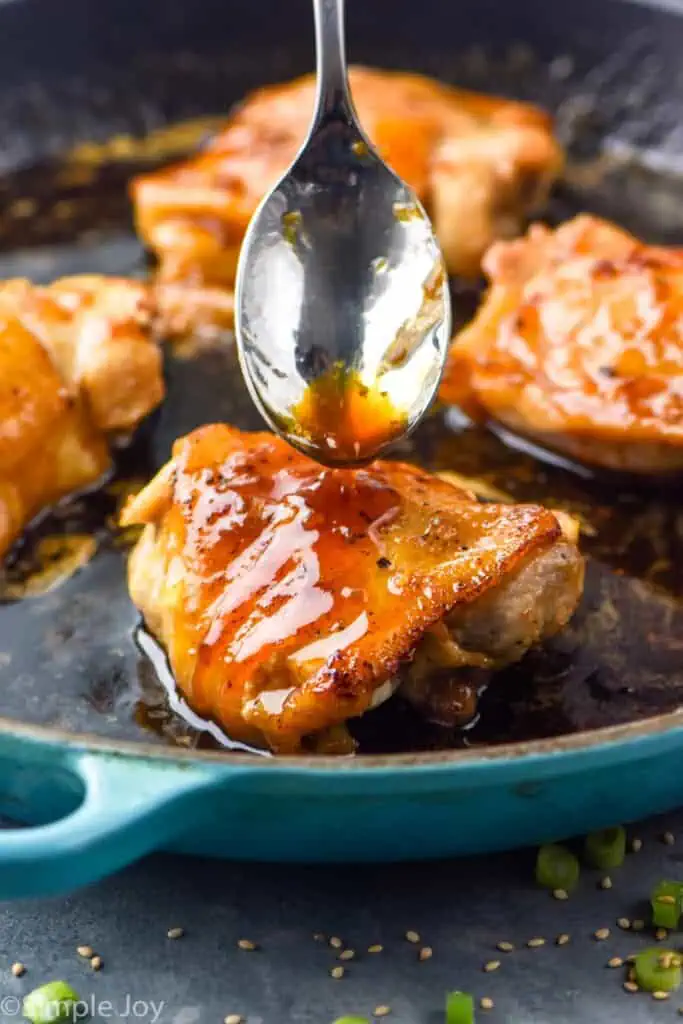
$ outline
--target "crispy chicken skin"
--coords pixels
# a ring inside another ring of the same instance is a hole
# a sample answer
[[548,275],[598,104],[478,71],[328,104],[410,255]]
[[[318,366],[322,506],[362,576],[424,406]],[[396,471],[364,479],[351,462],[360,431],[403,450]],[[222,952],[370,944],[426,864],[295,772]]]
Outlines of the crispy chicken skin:
[[108,438],[129,433],[163,397],[160,351],[149,335],[149,311],[146,287],[121,279],[86,276],[62,279],[47,287],[38,287],[21,278],[0,284],[0,557],[5,553],[26,524],[42,509],[71,492],[93,484],[109,467]]
[[[450,272],[470,276],[479,274],[481,256],[495,238],[510,237],[521,230],[525,217],[542,203],[563,162],[562,152],[552,133],[550,120],[544,112],[530,105],[459,90],[415,74],[356,67],[350,70],[354,99],[365,130],[393,169],[411,184],[432,215]],[[182,163],[136,178],[132,190],[138,233],[159,261],[159,278],[166,283],[183,282],[208,289],[204,307],[220,299],[217,318],[228,323],[232,311],[220,292],[233,286],[241,239],[260,199],[288,167],[304,138],[312,111],[315,85],[311,75],[284,84],[265,87],[251,94],[229,119],[224,129],[206,149]]]
[[647,246],[614,225],[583,214],[553,231],[536,224],[524,239],[492,246],[484,265],[492,285],[474,321],[455,340],[439,395],[444,401],[462,405],[475,415],[487,415],[525,436],[586,463],[647,475],[683,469],[683,253]]
[[[122,525],[147,524],[129,562],[129,590],[147,625],[166,648],[177,685],[195,711],[220,723],[232,738],[290,753],[339,731],[345,722],[389,696],[421,657],[426,679],[435,668],[492,667],[520,658],[529,645],[562,627],[574,610],[582,589],[582,558],[553,513],[538,506],[487,505],[441,479],[402,463],[376,462],[360,470],[326,470],[270,434],[244,434],[225,425],[209,425],[176,442],[171,460],[123,511]],[[417,670],[411,688],[420,692]]]

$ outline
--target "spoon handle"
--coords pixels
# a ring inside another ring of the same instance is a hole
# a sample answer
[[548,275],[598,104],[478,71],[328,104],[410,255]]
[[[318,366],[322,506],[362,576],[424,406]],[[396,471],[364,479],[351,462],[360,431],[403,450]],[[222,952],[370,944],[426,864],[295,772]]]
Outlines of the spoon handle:
[[317,63],[317,90],[314,121],[316,126],[332,115],[354,120],[354,116],[349,97],[344,32],[344,0],[313,0],[315,24]]

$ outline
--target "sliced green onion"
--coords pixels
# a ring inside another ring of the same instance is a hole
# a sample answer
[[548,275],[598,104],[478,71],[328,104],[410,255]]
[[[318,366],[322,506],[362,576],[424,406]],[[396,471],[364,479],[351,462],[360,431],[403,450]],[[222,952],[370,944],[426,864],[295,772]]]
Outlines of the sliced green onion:
[[370,1022],[367,1018],[356,1016],[346,1016],[338,1019],[333,1024],[370,1024]]
[[24,997],[22,1009],[23,1016],[34,1024],[59,1024],[72,1020],[74,1007],[81,1002],[80,998],[73,988],[67,983],[63,981],[53,981],[35,989]]
[[458,991],[447,993],[446,1000],[446,1024],[474,1024],[474,1000],[471,995]]
[[579,862],[572,852],[560,845],[551,844],[543,846],[538,850],[535,875],[537,883],[542,887],[552,890],[565,889],[568,893],[578,882],[580,871]]
[[662,927],[672,930],[678,929],[680,917],[683,912],[683,883],[674,881],[662,881],[657,885],[652,894],[651,899],[653,914],[653,922],[656,927]]
[[590,865],[603,870],[621,867],[625,859],[626,847],[626,833],[622,826],[617,826],[592,833],[585,839],[585,858]]
[[634,965],[636,982],[641,988],[651,992],[671,992],[676,990],[680,987],[682,978],[681,967],[681,954],[674,951],[652,948],[639,953],[635,957]]

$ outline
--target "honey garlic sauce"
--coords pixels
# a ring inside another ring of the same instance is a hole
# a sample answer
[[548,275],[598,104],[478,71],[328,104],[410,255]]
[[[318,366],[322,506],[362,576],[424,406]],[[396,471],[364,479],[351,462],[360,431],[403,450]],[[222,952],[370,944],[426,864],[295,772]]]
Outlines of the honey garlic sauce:
[[291,411],[291,422],[285,426],[291,432],[308,440],[321,438],[334,462],[358,462],[376,451],[405,430],[406,414],[395,407],[387,393],[363,383],[357,373],[336,366],[309,385],[303,396]]
[[97,539],[94,535],[79,533],[80,534],[48,535],[38,541],[32,554],[33,565],[28,573],[15,570],[7,574],[0,574],[0,600],[15,600],[44,595],[63,583],[88,563],[95,555],[98,545]]
[[[650,437],[656,427],[664,436],[681,437],[680,420],[683,397],[676,386],[683,367],[681,343],[675,340],[681,333],[680,306],[673,296],[683,274],[683,261],[679,255],[664,252],[647,255],[636,252],[619,261],[587,259],[580,267],[556,271],[561,290],[557,301],[549,294],[542,294],[537,327],[550,339],[547,346],[545,372],[558,385],[554,402],[567,423],[579,426],[594,420],[604,432],[629,430],[632,436]],[[576,352],[560,343],[568,324],[575,334]],[[522,310],[532,310],[532,301]],[[587,385],[581,386],[582,372]]]
[[216,659],[231,664],[230,678],[225,681],[219,703],[223,706],[239,700],[230,718],[242,715],[258,728],[260,720],[279,715],[313,664],[322,665],[339,652],[361,641],[371,627],[372,609],[390,573],[377,567],[383,553],[371,530],[372,524],[390,519],[399,510],[399,499],[394,489],[364,471],[329,470],[285,450],[275,466],[268,455],[234,455],[220,471],[204,472],[190,496],[193,512],[186,550],[196,550],[202,563],[196,566],[200,589],[211,591],[200,601],[206,632],[199,648],[191,701],[200,712],[215,706],[214,680]]
[[169,557],[166,586],[180,587],[167,631],[171,664],[195,713],[222,722],[231,737],[247,743],[267,743],[279,751],[299,750],[302,738],[363,712],[372,704],[374,691],[392,679],[426,631],[455,605],[478,595],[529,550],[554,538],[559,528],[553,515],[535,507],[481,506],[448,483],[398,463],[376,463],[359,470],[325,469],[270,434],[241,435],[229,428],[213,426],[196,432],[176,446],[173,499],[163,525]]
[[[678,446],[683,439],[683,318],[683,252],[642,246],[617,229],[593,228],[590,240],[602,253],[596,256],[581,236],[566,253],[557,239],[569,224],[551,236],[540,231],[527,242],[506,244],[503,248],[493,278],[488,309],[466,331],[468,353],[460,360],[457,344],[440,393],[448,403],[479,404],[490,412],[521,411],[530,432],[588,435],[598,439],[626,439],[630,442],[659,441]],[[538,258],[540,266],[529,273],[519,254],[536,259],[532,245],[545,246]],[[611,233],[607,241],[595,235],[606,230]],[[525,276],[521,283],[513,278],[520,269]]]

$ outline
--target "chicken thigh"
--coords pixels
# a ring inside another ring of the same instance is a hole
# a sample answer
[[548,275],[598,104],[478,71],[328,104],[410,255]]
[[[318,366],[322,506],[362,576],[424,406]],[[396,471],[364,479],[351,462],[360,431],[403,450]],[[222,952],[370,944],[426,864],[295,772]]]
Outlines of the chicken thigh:
[[110,466],[108,440],[128,434],[162,399],[163,387],[160,352],[150,333],[151,311],[145,286],[121,279],[86,276],[63,279],[45,288],[19,278],[0,285],[0,556],[4,555],[25,526],[40,510],[66,495],[96,482]]
[[487,416],[549,448],[592,465],[646,474],[683,470],[683,252],[645,245],[614,225],[584,214],[554,230],[536,224],[522,240],[494,245],[483,263],[492,285],[474,321],[455,339],[439,394],[443,401],[461,405],[475,416]]
[[146,524],[129,564],[129,590],[149,629],[166,648],[177,685],[195,712],[219,723],[233,739],[289,753],[305,749],[353,749],[343,724],[387,699],[398,687],[431,717],[458,720],[473,676],[519,659],[529,647],[562,628],[573,613],[582,591],[583,563],[574,539],[553,513],[541,507],[483,504],[469,493],[409,465],[380,460],[361,470],[325,469],[270,434],[244,434],[225,425],[209,425],[176,442],[171,460],[123,511],[122,525]]
[[[562,165],[564,156],[553,136],[549,116],[531,105],[460,90],[416,74],[356,67],[350,73],[354,100],[365,130],[389,165],[412,186],[431,214],[451,274],[478,275],[482,254],[496,238],[513,236],[521,230],[526,217],[543,202]],[[214,303],[217,322],[229,323],[233,312],[224,292],[233,288],[239,250],[246,227],[261,198],[290,165],[305,137],[314,102],[315,77],[308,75],[288,83],[265,87],[248,96],[230,117],[223,131],[200,153],[183,162],[136,178],[132,190],[138,234],[159,260],[159,279],[167,285],[181,283],[205,290],[203,317]]]

